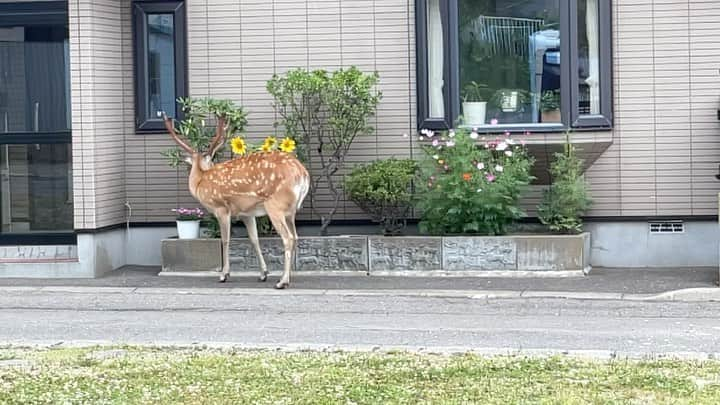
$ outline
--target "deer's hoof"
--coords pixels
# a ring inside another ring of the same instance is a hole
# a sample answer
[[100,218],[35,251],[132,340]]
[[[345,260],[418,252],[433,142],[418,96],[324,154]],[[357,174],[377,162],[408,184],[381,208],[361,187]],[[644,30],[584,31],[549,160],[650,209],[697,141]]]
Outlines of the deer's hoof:
[[286,283],[280,282],[275,285],[276,290],[277,289],[284,289],[290,286],[288,285],[290,284]]
[[263,275],[258,278],[259,283],[260,282],[266,282],[267,280],[267,275]]
[[224,283],[228,281],[229,277],[229,275],[227,274],[223,274],[222,276],[221,274],[219,281],[220,283]]

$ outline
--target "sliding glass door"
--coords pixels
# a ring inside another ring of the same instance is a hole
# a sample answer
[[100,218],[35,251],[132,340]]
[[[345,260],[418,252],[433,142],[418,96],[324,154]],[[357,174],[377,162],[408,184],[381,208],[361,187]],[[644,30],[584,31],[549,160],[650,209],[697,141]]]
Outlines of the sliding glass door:
[[72,234],[73,216],[71,148],[70,68],[68,34],[67,1],[22,2],[0,3],[0,242],[12,240],[9,236],[31,236],[30,241],[45,242],[58,239],[58,234]]

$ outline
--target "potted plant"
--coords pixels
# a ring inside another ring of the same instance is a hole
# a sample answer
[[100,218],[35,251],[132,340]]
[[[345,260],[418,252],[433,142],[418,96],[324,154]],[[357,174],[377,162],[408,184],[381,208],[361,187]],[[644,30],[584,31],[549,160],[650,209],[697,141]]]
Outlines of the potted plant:
[[541,122],[557,123],[561,122],[560,103],[560,93],[556,90],[547,90],[542,95],[540,104],[541,108]]
[[483,100],[482,94],[484,89],[487,89],[485,85],[473,81],[466,85],[463,100],[463,115],[465,124],[473,126],[485,124],[487,102]]
[[520,111],[524,104],[528,103],[529,97],[528,92],[520,89],[498,89],[493,95],[490,102],[502,112],[506,113],[510,112],[512,113]]
[[197,208],[193,209],[181,208],[171,210],[177,214],[176,221],[179,239],[195,239],[199,238],[200,232],[200,223],[204,215],[203,209]]

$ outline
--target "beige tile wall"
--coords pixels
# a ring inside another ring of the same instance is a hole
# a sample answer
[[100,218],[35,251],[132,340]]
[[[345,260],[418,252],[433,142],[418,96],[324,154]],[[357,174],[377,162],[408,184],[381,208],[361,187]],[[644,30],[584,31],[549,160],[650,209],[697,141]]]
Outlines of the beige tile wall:
[[72,92],[73,163],[74,217],[76,229],[92,229],[125,222],[125,140],[129,138],[133,120],[131,97],[132,77],[132,59],[130,54],[125,52],[131,33],[129,22],[129,0],[71,0],[69,4]]
[[[720,158],[720,127],[715,113],[720,104],[720,44],[715,38],[720,29],[720,2],[709,0],[614,0],[614,57],[615,121],[614,142],[587,172],[595,202],[591,215],[603,216],[690,215],[715,215],[718,183],[714,178]],[[273,75],[295,67],[331,69],[354,64],[364,69],[379,71],[384,98],[375,121],[378,132],[358,140],[349,159],[350,164],[380,157],[413,155],[411,141],[400,136],[415,126],[414,4],[412,0],[187,0],[189,93],[194,96],[209,96],[234,99],[249,111],[248,136],[255,141],[273,132],[274,117],[264,83]],[[186,172],[168,168],[159,153],[172,145],[165,135],[137,135],[133,133],[132,45],[129,0],[72,0],[71,9],[72,27],[74,128],[76,227],[101,227],[126,220],[125,199],[132,206],[132,222],[167,221],[170,207],[197,205],[186,191]],[[350,203],[344,201],[339,218],[359,218],[363,215]],[[537,189],[527,200],[529,209],[538,198]],[[302,218],[310,218],[309,209]]]

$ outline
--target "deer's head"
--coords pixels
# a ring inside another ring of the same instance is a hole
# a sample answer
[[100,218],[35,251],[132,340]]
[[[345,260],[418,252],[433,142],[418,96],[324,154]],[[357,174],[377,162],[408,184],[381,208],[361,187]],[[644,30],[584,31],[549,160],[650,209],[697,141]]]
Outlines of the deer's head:
[[198,168],[204,171],[209,169],[213,164],[213,157],[224,144],[226,131],[225,124],[225,120],[222,116],[217,116],[216,132],[209,145],[206,151],[198,151],[188,145],[177,133],[174,126],[173,120],[163,112],[162,114],[165,126],[168,132],[177,145],[187,153],[184,160],[193,168]]

